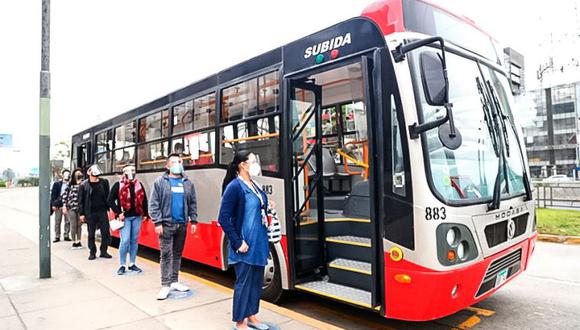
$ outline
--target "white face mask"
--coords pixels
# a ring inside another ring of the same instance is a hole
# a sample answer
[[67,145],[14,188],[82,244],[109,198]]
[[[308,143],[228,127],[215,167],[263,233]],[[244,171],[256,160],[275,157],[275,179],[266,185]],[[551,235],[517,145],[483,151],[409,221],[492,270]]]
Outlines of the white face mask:
[[70,177],[70,173],[69,172],[65,172],[63,175],[63,180],[65,181],[69,181]]
[[259,175],[261,171],[261,170],[260,166],[256,163],[251,163],[249,167],[249,172],[250,176],[254,177]]

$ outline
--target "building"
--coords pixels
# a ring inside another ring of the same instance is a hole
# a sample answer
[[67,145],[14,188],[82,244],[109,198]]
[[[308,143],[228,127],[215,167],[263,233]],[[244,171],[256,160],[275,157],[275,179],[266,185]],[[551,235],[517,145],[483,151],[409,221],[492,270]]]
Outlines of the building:
[[564,174],[573,177],[575,168],[579,166],[579,152],[578,125],[580,101],[580,81],[578,82],[565,84],[529,91],[528,95],[534,99],[536,112],[533,124],[523,128],[530,169],[532,177],[545,177],[557,174]]

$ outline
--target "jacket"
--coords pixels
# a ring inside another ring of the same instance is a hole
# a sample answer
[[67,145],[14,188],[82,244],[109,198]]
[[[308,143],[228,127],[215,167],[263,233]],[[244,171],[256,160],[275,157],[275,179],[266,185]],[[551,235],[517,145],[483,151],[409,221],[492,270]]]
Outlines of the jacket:
[[63,206],[66,206],[67,209],[76,212],[78,212],[79,204],[79,196],[78,198],[79,189],[80,185],[69,185],[66,190],[64,195],[63,196]]
[[[166,223],[171,224],[173,221],[171,210],[172,204],[172,192],[168,174],[165,173],[154,181],[149,201],[149,215],[156,226]],[[197,221],[197,205],[195,187],[185,174],[182,174],[184,191],[184,213],[186,217],[186,220],[196,225]]]
[[50,203],[52,207],[59,207],[59,208],[63,206],[63,201],[61,195],[61,191],[63,182],[64,181],[60,180],[53,183],[51,191],[51,198]]
[[148,216],[148,205],[147,196],[144,185],[140,181],[143,191],[144,195],[142,209],[143,207],[143,214],[137,214],[135,208],[135,189],[133,185],[129,189],[131,201],[131,209],[127,210],[122,210],[120,198],[119,194],[120,186],[120,182],[118,181],[113,184],[113,185],[109,194],[108,201],[109,207],[114,211],[116,218],[123,212],[125,217],[142,216]]
[[[244,192],[240,180],[236,179],[230,182],[226,188],[222,197],[218,221],[229,241],[233,250],[237,251],[243,243],[241,236],[245,210],[245,199]],[[268,205],[267,197],[261,189],[260,192],[265,204]]]
[[[92,188],[90,184],[89,179],[87,179],[80,184],[78,193],[78,197],[79,209],[78,211],[80,216],[85,216],[91,213],[92,192]],[[99,181],[103,187],[106,198],[109,194],[109,184],[108,180],[100,178]]]

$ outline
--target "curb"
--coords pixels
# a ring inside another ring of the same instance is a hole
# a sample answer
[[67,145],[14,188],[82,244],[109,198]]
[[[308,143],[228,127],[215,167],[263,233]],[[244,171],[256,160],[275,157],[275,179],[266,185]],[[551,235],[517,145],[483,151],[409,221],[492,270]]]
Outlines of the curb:
[[543,234],[539,234],[538,236],[538,240],[540,241],[556,243],[567,244],[576,244],[580,245],[580,236],[563,236],[559,235]]

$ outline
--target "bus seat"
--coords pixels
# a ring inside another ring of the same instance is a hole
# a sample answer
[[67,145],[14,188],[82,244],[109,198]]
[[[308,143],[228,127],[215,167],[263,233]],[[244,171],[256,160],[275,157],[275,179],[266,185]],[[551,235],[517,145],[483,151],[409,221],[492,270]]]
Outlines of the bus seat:
[[[351,191],[351,176],[347,173],[339,172],[330,148],[322,147],[322,161],[323,165],[322,167],[323,183],[324,189],[326,194],[345,194]],[[316,170],[316,156],[314,153],[308,161],[308,165],[311,169]]]
[[353,185],[352,190],[349,196],[346,201],[343,211],[343,215],[347,217],[370,219],[370,203],[369,180],[364,181],[360,182]]

